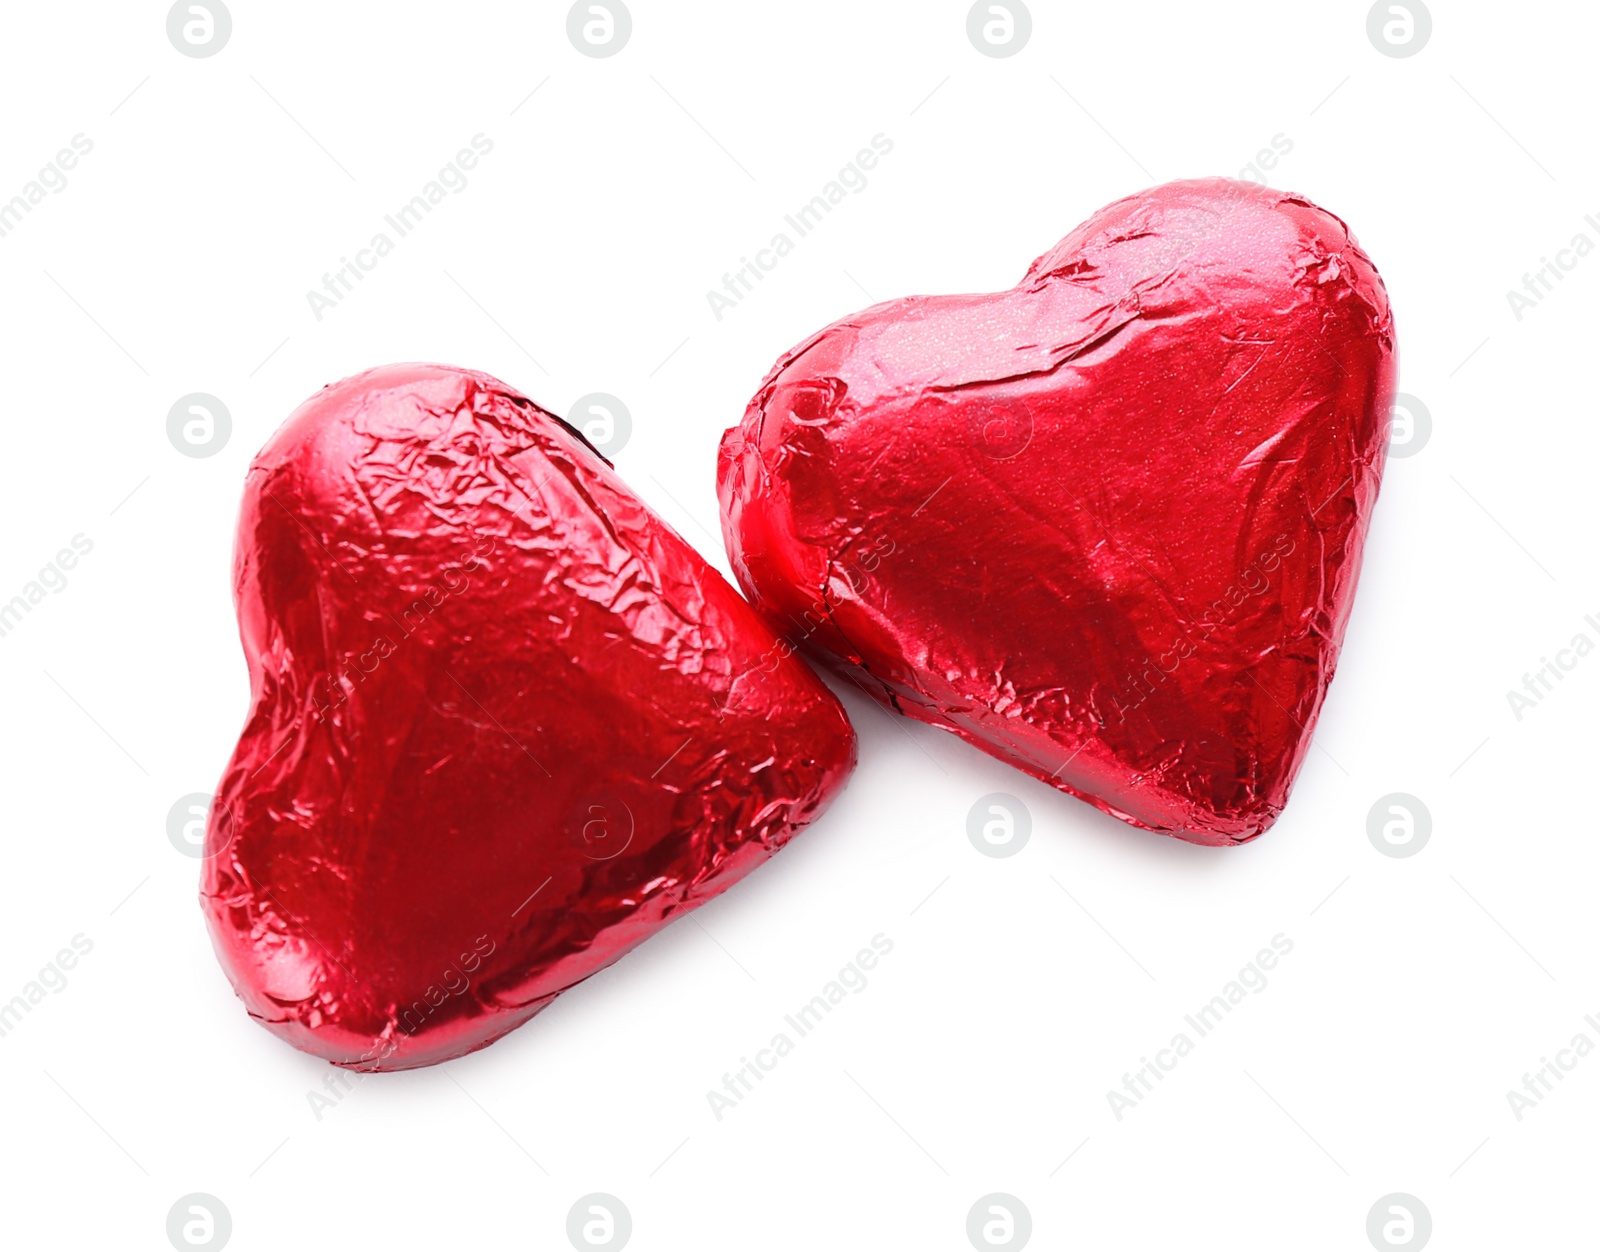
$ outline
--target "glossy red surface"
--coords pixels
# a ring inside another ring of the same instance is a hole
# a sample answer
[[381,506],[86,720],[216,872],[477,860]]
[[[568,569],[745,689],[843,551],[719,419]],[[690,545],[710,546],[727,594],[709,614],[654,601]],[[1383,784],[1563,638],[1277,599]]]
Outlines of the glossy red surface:
[[946,730],[1125,821],[1208,845],[1244,842],[1267,828],[1283,808],[1335,668],[1383,465],[1394,382],[1394,333],[1383,283],[1342,222],[1299,196],[1212,178],[1164,185],[1107,206],[1038,259],[1015,289],[995,294],[905,298],[875,306],[826,328],[780,359],[721,448],[719,484],[724,534],[739,582],[772,620],[891,707]]
[[841,788],[854,762],[854,736],[835,697],[717,573],[642,503],[576,432],[505,385],[479,372],[397,364],[326,387],[291,416],[250,467],[237,534],[234,589],[252,690],[247,724],[221,782],[209,825],[201,899],[222,964],[253,1017],[295,1046],[347,1067],[392,1070],[433,1063],[485,1046],[686,910],[723,891],[780,847]]

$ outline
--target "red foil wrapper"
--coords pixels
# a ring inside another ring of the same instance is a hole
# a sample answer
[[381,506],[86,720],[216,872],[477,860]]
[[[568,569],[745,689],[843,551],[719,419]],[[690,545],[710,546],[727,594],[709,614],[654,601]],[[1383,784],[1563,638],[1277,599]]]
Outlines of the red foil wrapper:
[[1299,196],[1212,178],[1164,185],[1107,206],[1034,263],[1016,289],[994,294],[908,298],[877,305],[823,330],[780,359],[721,448],[718,480],[725,540],[741,586],[777,624],[893,709],[942,728],[1127,822],[1207,845],[1241,843],[1266,830],[1284,806],[1336,663],[1381,476],[1394,384],[1393,330],[1387,296],[1374,268],[1341,221]]
[[295,1046],[343,1066],[384,1071],[439,1062],[489,1044],[672,919],[735,883],[819,813],[853,768],[854,737],[837,699],[717,573],[631,492],[581,435],[504,384],[483,374],[428,364],[381,367],[327,388],[296,411],[251,465],[236,540],[235,593],[252,694],[247,724],[221,782],[208,827],[201,899],[221,962],[252,1016]]

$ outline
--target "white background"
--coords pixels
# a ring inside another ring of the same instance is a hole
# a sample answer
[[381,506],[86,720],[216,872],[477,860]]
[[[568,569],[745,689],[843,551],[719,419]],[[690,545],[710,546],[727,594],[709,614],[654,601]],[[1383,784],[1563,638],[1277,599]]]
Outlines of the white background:
[[[1505,696],[1600,613],[1593,561],[1597,256],[1518,321],[1505,295],[1600,213],[1592,75],[1600,13],[1588,5],[1434,4],[1431,41],[1406,60],[1373,49],[1363,3],[1043,4],[1020,54],[990,60],[967,41],[965,3],[634,4],[631,42],[609,60],[578,55],[560,3],[329,5],[235,0],[230,43],[206,60],[175,52],[160,4],[9,5],[4,18],[0,200],[15,194],[79,132],[94,149],[0,244],[0,339],[6,355],[0,601],[15,595],[78,532],[94,549],[0,644],[6,863],[0,887],[0,1000],[9,999],[80,932],[94,949],[0,1044],[4,1225],[8,1247],[167,1248],[167,1210],[190,1191],[215,1195],[233,1215],[232,1247],[564,1247],[567,1209],[594,1190],[627,1203],[635,1248],[967,1248],[966,1212],[986,1192],[1009,1192],[1032,1212],[1034,1247],[1363,1249],[1373,1201],[1400,1190],[1426,1203],[1436,1249],[1576,1246],[1589,1236],[1600,1059],[1587,1058],[1518,1122],[1505,1096],[1600,1013],[1593,780],[1600,657],[1589,657],[1519,722]],[[861,736],[860,769],[824,819],[740,887],[660,935],[491,1049],[435,1069],[366,1079],[318,1121],[306,1097],[330,1071],[250,1022],[212,957],[197,901],[197,864],[168,843],[165,814],[180,795],[211,791],[242,721],[247,692],[228,588],[234,518],[247,461],[294,406],[325,383],[381,362],[426,359],[486,369],[559,412],[590,390],[616,393],[634,415],[620,473],[718,568],[714,448],[779,352],[871,298],[1001,288],[1099,205],[1167,178],[1238,173],[1280,134],[1293,148],[1269,176],[1348,220],[1386,279],[1397,318],[1402,386],[1433,414],[1428,445],[1388,467],[1341,668],[1286,814],[1254,845],[1213,851],[1133,830],[948,738],[842,694]],[[495,148],[446,203],[319,323],[305,295],[480,131]],[[880,931],[894,951],[740,1106],[716,1121],[705,1095]],[[747,299],[717,322],[704,297],[880,131],[894,151]],[[1294,952],[1120,1122],[1105,1097],[1279,932]],[[979,856],[965,834],[968,808],[989,792],[1011,792],[1032,812],[1032,840],[1008,860]],[[1367,839],[1367,811],[1388,792],[1411,792],[1432,811],[1432,840],[1407,860],[1382,856]],[[234,431],[215,457],[181,457],[165,434],[172,401],[201,390],[227,403]]]

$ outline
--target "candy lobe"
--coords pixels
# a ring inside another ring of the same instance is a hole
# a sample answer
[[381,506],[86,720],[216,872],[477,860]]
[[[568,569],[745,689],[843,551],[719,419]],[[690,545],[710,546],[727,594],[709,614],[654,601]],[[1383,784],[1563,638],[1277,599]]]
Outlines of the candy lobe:
[[878,305],[827,328],[780,360],[720,449],[719,486],[725,538],[736,574],[752,601],[889,706],[945,729],[1124,820],[1202,843],[1240,843],[1267,828],[1284,806],[1337,659],[1381,472],[1394,377],[1392,321],[1381,280],[1340,221],[1298,197],[1221,179],[1164,185],[1107,207],[1037,260],[1017,288],[996,295],[916,297]]
[[249,719],[212,806],[201,898],[221,961],[251,1014],[297,1047],[356,1069],[394,1069],[434,1063],[488,1044],[675,917],[735,883],[820,813],[854,765],[854,738],[837,700],[707,564],[639,500],[575,431],[486,374],[410,364],[373,370],[325,389],[292,416],[252,464],[241,509],[234,588],[251,683]]

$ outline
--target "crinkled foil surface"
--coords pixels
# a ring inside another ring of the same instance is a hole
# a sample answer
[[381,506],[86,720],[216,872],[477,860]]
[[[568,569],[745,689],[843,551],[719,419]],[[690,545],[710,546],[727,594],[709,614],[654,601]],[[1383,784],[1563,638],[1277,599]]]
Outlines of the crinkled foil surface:
[[212,806],[201,899],[221,962],[252,1016],[298,1048],[357,1069],[398,1069],[438,1062],[487,1045],[670,920],[737,881],[819,813],[854,765],[854,736],[836,699],[734,590],[636,497],[576,431],[485,374],[435,366],[397,364],[331,385],[296,411],[250,467],[237,534],[234,589],[252,691],[248,719]]
[[1364,539],[1380,483],[1394,384],[1394,337],[1387,295],[1373,266],[1341,221],[1297,195],[1211,178],[1164,185],[1107,206],[1034,263],[1016,289],[996,294],[907,298],[878,305],[824,329],[780,360],[720,448],[719,485],[724,534],[740,584],[774,621],[890,707],[944,729],[1125,821],[1205,844],[1243,843],[1275,821],[1307,749],[1349,617]]

